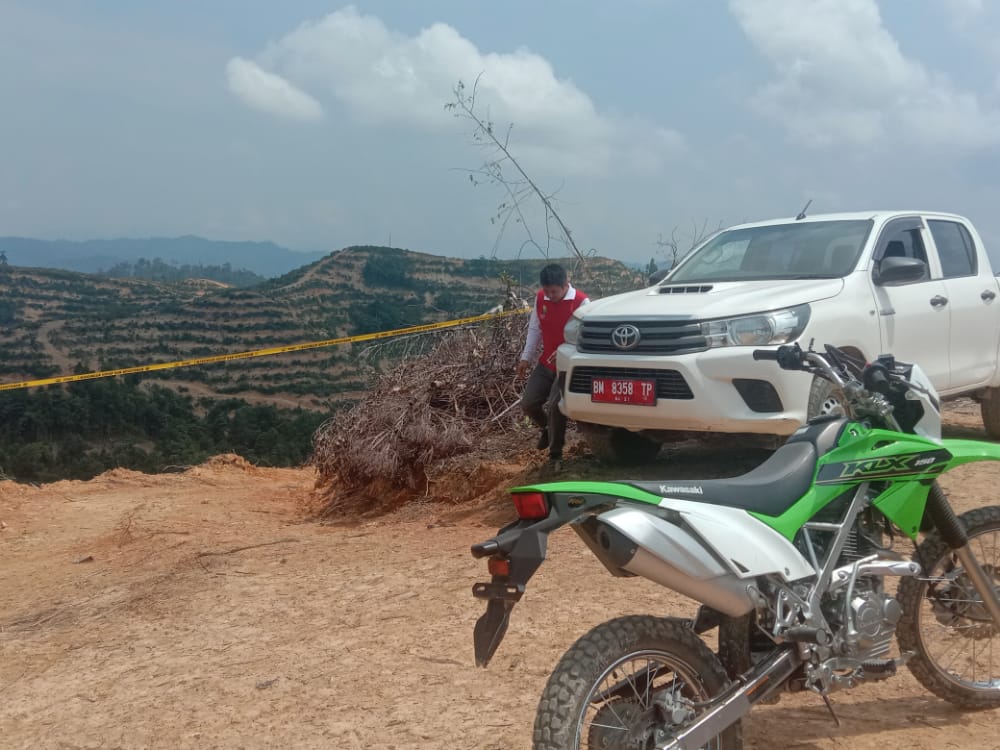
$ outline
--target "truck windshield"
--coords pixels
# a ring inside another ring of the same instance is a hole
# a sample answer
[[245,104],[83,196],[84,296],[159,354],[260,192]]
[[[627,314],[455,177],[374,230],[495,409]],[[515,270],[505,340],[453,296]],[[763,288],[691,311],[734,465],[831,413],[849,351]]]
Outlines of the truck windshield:
[[853,271],[873,224],[872,220],[834,220],[771,225],[723,231],[684,259],[674,273],[669,276],[665,283],[739,281],[773,279],[835,278],[844,276]]

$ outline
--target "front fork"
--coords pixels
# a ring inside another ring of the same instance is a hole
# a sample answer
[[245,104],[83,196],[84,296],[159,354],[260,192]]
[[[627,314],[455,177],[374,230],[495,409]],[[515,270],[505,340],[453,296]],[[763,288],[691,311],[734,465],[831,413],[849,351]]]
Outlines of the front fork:
[[944,541],[952,550],[961,563],[973,586],[982,599],[984,606],[992,618],[995,627],[1000,628],[1000,598],[992,581],[982,568],[970,547],[968,536],[964,527],[952,509],[938,483],[934,482],[928,495],[927,512]]
[[984,606],[992,618],[996,628],[1000,629],[1000,599],[998,599],[996,588],[990,578],[983,570],[968,544],[953,550],[961,563],[974,588],[982,598]]

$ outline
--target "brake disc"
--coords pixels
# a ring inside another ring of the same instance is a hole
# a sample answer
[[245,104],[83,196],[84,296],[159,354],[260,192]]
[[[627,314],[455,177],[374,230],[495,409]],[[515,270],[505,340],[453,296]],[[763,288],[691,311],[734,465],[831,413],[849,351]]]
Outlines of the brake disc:
[[634,700],[617,700],[605,704],[598,711],[592,720],[588,736],[588,747],[603,750],[644,750],[647,746],[647,741],[641,737],[652,733],[652,726],[646,727],[647,732],[638,724],[649,723],[648,712],[644,712],[640,704]]
[[[998,630],[977,592],[963,570],[955,574],[950,574],[946,583],[932,595],[932,608],[938,622],[954,630],[961,637],[978,640],[996,635]],[[998,586],[996,567],[991,564],[982,565],[983,572]]]

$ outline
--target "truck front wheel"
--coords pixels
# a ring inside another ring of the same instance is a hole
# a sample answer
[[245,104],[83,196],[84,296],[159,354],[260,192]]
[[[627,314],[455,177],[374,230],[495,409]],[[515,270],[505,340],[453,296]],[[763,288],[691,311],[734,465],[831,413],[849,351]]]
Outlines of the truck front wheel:
[[995,440],[1000,440],[1000,388],[991,387],[986,389],[980,401],[981,413],[982,419],[986,433],[991,438]]
[[818,416],[833,415],[845,415],[843,405],[834,391],[834,386],[828,381],[818,377],[814,377],[810,390],[807,411],[807,420]]
[[578,423],[577,425],[592,453],[599,459],[610,464],[632,466],[646,463],[654,459],[660,450],[660,443],[637,433],[625,429],[587,423]]

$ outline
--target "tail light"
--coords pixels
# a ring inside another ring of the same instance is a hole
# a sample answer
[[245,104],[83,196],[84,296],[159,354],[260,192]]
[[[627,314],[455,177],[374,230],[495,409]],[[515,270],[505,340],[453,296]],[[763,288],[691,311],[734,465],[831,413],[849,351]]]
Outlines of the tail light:
[[507,559],[496,557],[491,557],[488,561],[488,570],[491,576],[509,577],[510,573],[510,561]]
[[549,506],[544,494],[537,492],[531,493],[517,493],[512,495],[512,497],[518,517],[525,520],[537,520],[546,518],[549,513]]

